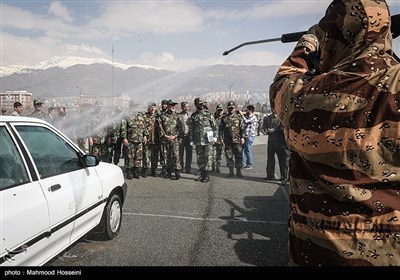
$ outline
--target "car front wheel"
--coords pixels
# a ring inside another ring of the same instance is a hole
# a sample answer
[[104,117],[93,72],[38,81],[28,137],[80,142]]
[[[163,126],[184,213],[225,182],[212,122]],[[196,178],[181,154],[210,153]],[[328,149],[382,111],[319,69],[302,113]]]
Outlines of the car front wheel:
[[116,194],[114,194],[109,200],[105,208],[105,213],[104,211],[102,221],[105,231],[104,229],[103,237],[104,239],[109,240],[115,238],[119,233],[121,225],[122,217],[122,205],[120,197]]

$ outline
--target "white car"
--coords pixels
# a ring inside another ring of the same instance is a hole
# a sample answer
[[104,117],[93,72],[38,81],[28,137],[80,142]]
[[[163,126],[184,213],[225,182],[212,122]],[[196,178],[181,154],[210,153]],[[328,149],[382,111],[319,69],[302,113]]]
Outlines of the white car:
[[90,231],[99,232],[104,239],[111,239],[117,236],[121,227],[122,211],[122,206],[126,196],[127,187],[120,167],[108,163],[100,162],[98,158],[92,155],[86,155],[66,136],[47,122],[35,118],[23,117],[0,116],[0,265],[7,266],[21,265],[26,266],[34,266],[43,265]]

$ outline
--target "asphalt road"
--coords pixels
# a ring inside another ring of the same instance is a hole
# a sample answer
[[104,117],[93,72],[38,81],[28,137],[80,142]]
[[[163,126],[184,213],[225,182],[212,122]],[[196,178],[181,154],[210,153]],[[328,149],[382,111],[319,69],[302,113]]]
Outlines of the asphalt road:
[[[244,179],[229,179],[225,177],[228,172],[226,167],[222,167],[222,174],[212,175],[209,183],[194,182],[196,175],[182,173],[182,178],[177,181],[151,177],[128,180],[128,196],[124,205],[122,227],[118,237],[110,241],[99,241],[83,239],[52,261],[46,266],[210,266],[286,266],[288,258],[287,249],[288,189],[275,183],[265,181],[266,155],[266,136],[258,136],[253,146],[254,165],[252,170],[243,170]],[[193,161],[197,160],[194,153]],[[192,167],[197,167],[195,162]]]

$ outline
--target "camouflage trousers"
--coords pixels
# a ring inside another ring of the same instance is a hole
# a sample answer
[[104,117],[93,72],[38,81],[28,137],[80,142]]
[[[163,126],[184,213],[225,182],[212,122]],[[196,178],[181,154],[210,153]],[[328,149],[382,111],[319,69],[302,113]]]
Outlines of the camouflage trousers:
[[143,146],[143,168],[149,168],[155,169],[157,168],[159,151],[159,145],[157,144],[148,144]]
[[213,146],[211,145],[196,145],[197,164],[200,170],[212,171],[213,155]]
[[221,144],[214,144],[212,148],[212,153],[213,157],[212,157],[214,165],[216,164],[216,166],[221,166],[223,155],[223,145]]
[[161,144],[161,153],[163,157],[165,160],[165,168],[170,171],[179,171],[182,169],[181,167],[179,155],[179,143],[176,138],[176,140]]
[[113,147],[106,144],[93,144],[92,149],[92,154],[97,156],[104,162],[112,162],[110,161],[112,157]]
[[160,165],[164,168],[166,165],[166,159],[164,154],[162,150],[162,145],[164,144],[159,144],[158,151],[159,149],[159,159]]
[[113,152],[113,163],[116,165],[118,165],[119,162],[121,157],[122,147],[122,140],[123,139],[119,138],[114,145]]
[[243,146],[239,144],[234,143],[232,144],[225,144],[225,152],[227,164],[227,167],[231,167],[242,168],[243,164],[242,165],[243,156],[242,152],[243,150]]
[[127,155],[125,158],[125,168],[130,168],[137,167],[137,168],[141,167],[143,155],[143,144],[141,143],[133,143],[129,142],[128,144],[127,151]]

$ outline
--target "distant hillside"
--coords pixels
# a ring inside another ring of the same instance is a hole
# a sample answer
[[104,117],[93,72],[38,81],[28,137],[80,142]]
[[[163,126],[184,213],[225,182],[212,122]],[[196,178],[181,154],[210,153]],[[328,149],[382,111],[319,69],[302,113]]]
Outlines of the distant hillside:
[[[249,66],[217,65],[197,68],[184,72],[174,72],[147,66],[111,65],[110,62],[98,61],[91,64],[89,62],[81,63],[75,59],[76,65],[70,58],[66,64],[66,60],[52,61],[52,63],[43,63],[35,67],[22,69],[13,68],[15,73],[2,77],[1,92],[8,90],[27,90],[35,96],[48,97],[55,97],[76,96],[81,93],[85,95],[107,95],[124,93],[134,99],[152,99],[171,96],[192,95],[199,95],[211,92],[224,92],[231,91],[237,93],[267,93],[269,86],[279,66]],[[10,73],[10,68],[3,68],[2,73]]]

